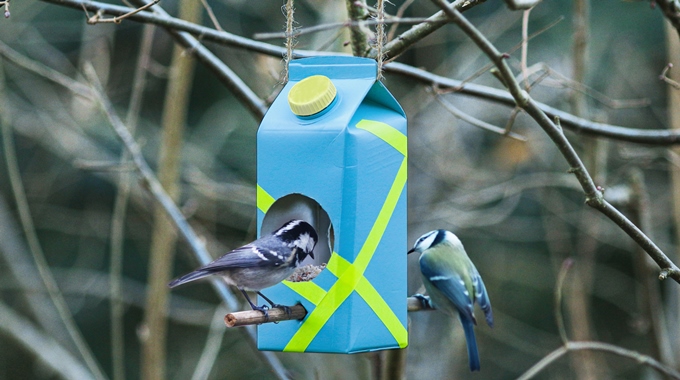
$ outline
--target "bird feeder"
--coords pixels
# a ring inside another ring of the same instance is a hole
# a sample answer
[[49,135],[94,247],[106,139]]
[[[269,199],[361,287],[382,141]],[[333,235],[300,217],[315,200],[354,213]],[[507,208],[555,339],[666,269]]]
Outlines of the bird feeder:
[[265,296],[283,305],[302,304],[307,311],[305,319],[258,326],[258,348],[263,350],[298,352],[352,353],[403,347],[407,346],[407,257],[405,253],[407,230],[406,184],[407,180],[407,120],[400,105],[377,78],[377,62],[366,58],[336,56],[299,59],[289,63],[289,80],[263,119],[257,134],[257,198],[259,235],[269,233],[290,219],[302,217],[316,227],[320,240],[315,251],[318,260],[327,251],[327,266],[317,277],[307,282],[284,282],[261,291]]

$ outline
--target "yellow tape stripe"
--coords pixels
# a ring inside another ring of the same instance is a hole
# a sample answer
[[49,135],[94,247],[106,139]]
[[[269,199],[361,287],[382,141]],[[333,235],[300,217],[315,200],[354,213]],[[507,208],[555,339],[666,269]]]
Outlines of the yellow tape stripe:
[[258,209],[265,213],[266,213],[271,206],[272,206],[275,201],[275,199],[268,193],[258,184],[257,185],[256,200]]
[[[327,293],[325,290],[312,281],[300,282],[292,282],[287,280],[282,283],[294,291],[316,306],[320,303],[323,298]],[[339,277],[338,273],[343,273],[350,264],[347,260],[335,252],[333,252],[327,266],[330,272],[337,277]]]
[[363,119],[357,124],[357,128],[366,130],[372,133],[393,147],[407,158],[407,137],[402,133],[388,124],[376,121]]
[[353,264],[359,268],[362,273],[368,265],[380,241],[396,207],[398,201],[405,186],[407,178],[407,161],[405,157],[400,166],[395,179],[375,222],[363,246],[358,254],[356,259]]
[[334,251],[327,264],[326,268],[333,274],[337,277],[340,277],[351,264],[351,263],[341,256]]
[[315,305],[315,306],[319,304],[326,294],[325,290],[315,283],[311,281],[297,282],[292,282],[287,280],[282,283],[303,297],[308,301]]
[[309,345],[326,323],[339,307],[349,296],[353,291],[356,285],[362,277],[361,273],[357,272],[354,267],[350,265],[343,275],[335,282],[326,295],[312,312],[308,316],[295,334],[284,348],[283,351],[304,352]]
[[[400,348],[406,347],[408,339],[408,334],[406,329],[399,319],[382,297],[367,279],[362,276],[357,285],[356,290],[387,328],[394,337]],[[337,255],[330,259],[327,268],[331,273],[338,277],[351,265],[348,261],[341,256]]]
[[378,317],[385,325],[396,341],[400,348],[404,348],[408,343],[408,332],[397,316],[384,299],[382,298],[378,292],[364,276],[357,285],[356,292],[365,300],[368,305]]

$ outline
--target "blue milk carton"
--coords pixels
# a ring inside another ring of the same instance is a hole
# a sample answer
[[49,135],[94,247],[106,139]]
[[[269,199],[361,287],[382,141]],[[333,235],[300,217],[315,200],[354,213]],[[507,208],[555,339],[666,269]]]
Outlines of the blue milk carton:
[[284,282],[261,292],[278,304],[290,305],[300,303],[309,311],[303,320],[259,325],[258,330],[258,348],[263,350],[302,352],[350,353],[407,347],[407,214],[406,193],[407,171],[407,123],[404,111],[382,83],[376,80],[377,66],[375,60],[355,57],[335,56],[307,58],[292,61],[289,66],[289,81],[264,117],[257,135],[257,198],[259,234],[269,233],[291,219],[303,218],[315,226],[321,239],[315,250],[318,260],[327,250],[327,266],[315,279],[305,282]]

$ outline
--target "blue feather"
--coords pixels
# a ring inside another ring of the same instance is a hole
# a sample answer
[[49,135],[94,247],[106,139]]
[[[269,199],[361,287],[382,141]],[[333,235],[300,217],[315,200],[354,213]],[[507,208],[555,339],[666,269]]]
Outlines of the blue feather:
[[462,313],[460,316],[460,320],[463,327],[466,339],[467,348],[470,370],[473,371],[480,371],[480,362],[476,340],[474,330],[474,325],[472,321],[463,317]]

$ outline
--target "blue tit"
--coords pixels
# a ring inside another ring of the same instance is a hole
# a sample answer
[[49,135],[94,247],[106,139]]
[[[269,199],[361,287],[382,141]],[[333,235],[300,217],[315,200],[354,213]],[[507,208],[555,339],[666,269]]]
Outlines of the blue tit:
[[186,283],[212,275],[218,275],[224,278],[228,284],[236,286],[243,294],[253,310],[262,311],[267,318],[267,306],[256,306],[247,295],[246,290],[255,291],[273,307],[284,308],[288,313],[290,309],[286,306],[275,304],[261,293],[260,290],[276,285],[290,276],[299,265],[308,255],[314,258],[313,250],[318,240],[318,236],[314,228],[307,222],[300,220],[291,220],[275,231],[248,244],[227,253],[212,262],[170,282],[168,286],[172,288]]
[[493,316],[490,301],[483,282],[476,268],[466,253],[461,242],[452,232],[445,230],[435,230],[422,235],[408,253],[417,252],[422,254],[419,260],[423,283],[430,297],[417,296],[435,308],[450,316],[458,315],[463,327],[466,339],[470,370],[475,371],[480,370],[480,361],[474,331],[476,320],[474,314],[474,303],[478,302],[485,315],[487,324],[493,328]]

